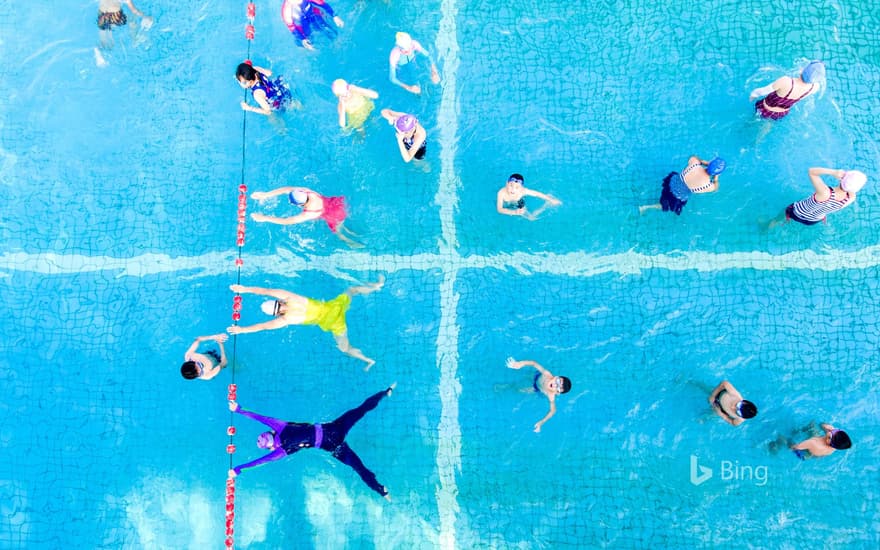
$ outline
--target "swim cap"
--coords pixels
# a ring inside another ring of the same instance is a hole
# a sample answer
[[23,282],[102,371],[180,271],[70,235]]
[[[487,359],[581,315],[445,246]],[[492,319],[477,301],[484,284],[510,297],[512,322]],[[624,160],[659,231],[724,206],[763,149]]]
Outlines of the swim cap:
[[845,191],[853,193],[857,193],[865,185],[867,178],[865,174],[860,171],[855,170],[851,171],[846,171],[844,175],[841,179],[840,186]]
[[825,79],[825,65],[820,61],[812,61],[802,70],[801,79],[806,83],[812,83],[821,81]]
[[412,46],[413,41],[411,37],[408,33],[404,32],[397,32],[395,36],[395,42],[397,46],[405,50],[409,50]]
[[398,118],[395,124],[396,129],[402,133],[407,133],[413,130],[417,124],[417,120],[413,115],[405,114]]
[[507,182],[511,182],[524,183],[524,179],[522,175],[518,173],[513,173],[515,174],[510,175]]
[[258,448],[267,449],[274,444],[274,433],[266,431],[262,433],[258,436],[257,443]]
[[849,449],[852,445],[851,440],[846,432],[839,430],[833,430],[831,435],[830,446],[835,449],[842,450]]
[[736,411],[741,418],[746,419],[753,418],[757,413],[757,409],[755,405],[751,402],[747,400],[742,400],[737,404]]
[[338,96],[346,94],[348,90],[348,84],[345,80],[341,79],[336,79],[332,84],[332,90],[334,94]]
[[706,171],[711,176],[715,176],[720,174],[724,171],[726,167],[726,163],[722,158],[717,157],[708,164]]
[[307,193],[301,190],[297,190],[290,192],[288,197],[290,203],[295,205],[300,206],[304,205],[307,201],[308,197]]
[[278,311],[280,303],[276,300],[266,300],[261,305],[261,309],[265,314],[273,317],[278,315]]

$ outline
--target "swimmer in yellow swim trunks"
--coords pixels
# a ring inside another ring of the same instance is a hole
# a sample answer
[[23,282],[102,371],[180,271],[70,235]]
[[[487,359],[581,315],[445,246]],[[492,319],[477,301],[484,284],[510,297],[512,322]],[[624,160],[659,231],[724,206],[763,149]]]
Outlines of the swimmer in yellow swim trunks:
[[271,297],[275,299],[262,302],[261,310],[274,318],[272,320],[248,326],[239,326],[235,325],[228,327],[227,332],[233,335],[250,333],[281,328],[291,325],[316,325],[322,330],[333,334],[339,351],[366,363],[364,370],[368,370],[376,361],[367,357],[358,349],[351,346],[347,336],[346,313],[350,306],[352,296],[368,294],[382,289],[385,277],[381,276],[377,282],[349,288],[346,292],[329,301],[314,300],[285,290],[250,287],[234,284],[229,289],[240,294],[248,293]]

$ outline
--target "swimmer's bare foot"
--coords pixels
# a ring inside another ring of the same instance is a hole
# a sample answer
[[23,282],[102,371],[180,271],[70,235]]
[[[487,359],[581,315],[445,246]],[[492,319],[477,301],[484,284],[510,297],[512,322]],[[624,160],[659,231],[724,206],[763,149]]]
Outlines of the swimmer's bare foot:
[[397,382],[393,382],[386,391],[386,395],[389,396],[391,395],[393,391],[397,384]]
[[364,367],[364,371],[367,372],[369,371],[372,366],[376,363],[376,361],[371,359],[368,359],[366,362],[366,366]]
[[390,494],[387,490],[387,488],[383,486],[383,490],[384,488],[386,491],[386,495],[385,493],[384,497],[387,501],[391,502],[391,499]]
[[379,290],[384,287],[385,277],[384,275],[379,275],[378,279],[375,283],[371,283],[366,286],[368,286],[373,290]]
[[652,204],[650,205],[644,205],[639,207],[639,211],[640,215],[644,213],[645,211],[650,210],[658,209],[662,208],[660,204]]

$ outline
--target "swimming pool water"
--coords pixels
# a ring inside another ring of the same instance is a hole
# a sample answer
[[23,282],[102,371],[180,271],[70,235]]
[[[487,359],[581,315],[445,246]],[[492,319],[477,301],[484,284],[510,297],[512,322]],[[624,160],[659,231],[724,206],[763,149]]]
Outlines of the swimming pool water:
[[[241,281],[329,300],[354,283],[387,276],[384,291],[354,299],[348,319],[351,342],[379,360],[369,374],[334,349],[329,336],[309,327],[241,336],[234,343],[239,401],[247,408],[293,421],[329,420],[395,380],[399,389],[353,429],[348,441],[393,496],[387,504],[324,452],[301,453],[238,478],[235,545],[244,548],[625,548],[794,547],[872,548],[878,545],[877,341],[877,170],[878,12],[874,3],[770,4],[716,1],[698,7],[682,2],[335,2],[347,26],[316,55],[297,49],[271,2],[257,2],[257,36],[249,56],[293,81],[305,108],[283,116],[283,127],[248,114],[242,170],[241,91],[231,77],[246,53],[244,3],[138,3],[157,23],[140,41],[120,33],[106,69],[94,67],[94,5],[69,3],[0,9],[0,49],[14,76],[0,81],[0,181],[7,197],[0,227],[0,277],[7,313],[0,321],[0,373],[6,393],[0,401],[0,548],[222,548],[228,371],[209,384],[182,380],[176,366],[194,336],[219,332],[230,323],[237,187],[242,175],[252,191],[297,183],[350,199],[352,228],[362,233],[368,247],[351,252],[320,224],[281,228],[249,223]],[[870,179],[858,202],[821,226],[762,229],[762,224],[809,191],[807,169],[814,165],[862,169]],[[771,128],[753,120],[747,94],[813,57],[828,64],[828,87]],[[694,153],[728,160],[719,193],[694,198],[680,217],[638,212],[637,205],[656,201],[661,179]],[[416,97],[389,85],[386,61],[396,30],[409,30],[438,57],[443,84]],[[853,435],[854,448],[819,461],[801,462],[772,443],[811,422],[832,421]],[[534,223],[494,213],[495,193],[512,171],[565,203]],[[337,76],[381,93],[364,137],[340,134],[329,84]],[[531,373],[504,368],[507,356],[537,361],[574,382],[540,435],[531,432],[547,401],[518,390],[531,386]],[[416,111],[429,133],[429,158],[420,166],[402,164],[378,108]],[[724,377],[759,405],[759,417],[734,430],[710,414],[705,396]],[[254,458],[259,425],[237,418],[236,464]],[[725,464],[766,468],[767,480],[723,479]],[[691,455],[715,474],[700,486],[688,480]],[[242,323],[259,322],[258,300],[245,296]],[[288,205],[249,202],[249,211],[285,212]]]

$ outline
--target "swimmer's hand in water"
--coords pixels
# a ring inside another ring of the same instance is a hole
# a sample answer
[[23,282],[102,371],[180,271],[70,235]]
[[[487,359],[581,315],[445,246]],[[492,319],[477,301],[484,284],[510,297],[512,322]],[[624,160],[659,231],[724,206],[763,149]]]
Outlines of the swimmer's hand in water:
[[536,433],[540,433],[542,424],[540,423],[542,422],[539,422],[535,424],[534,428],[534,432]]
[[208,337],[219,343],[225,343],[228,339],[228,335],[224,333],[221,333]]
[[233,284],[229,286],[230,290],[236,293],[242,293],[245,289],[244,285],[237,284]]
[[548,200],[547,201],[550,205],[554,206],[558,206],[562,204],[562,201],[552,196],[548,196]]
[[335,23],[337,27],[342,28],[344,27],[344,23],[342,19],[338,16],[334,16],[333,18],[333,22]]
[[232,325],[227,328],[227,332],[231,335],[243,334],[242,327],[237,325]]
[[251,198],[255,200],[263,200],[267,198],[268,194],[269,193],[256,191],[251,194]]
[[405,89],[412,93],[416,94],[420,94],[421,93],[421,89],[420,85],[416,84],[417,85],[404,85]]
[[432,65],[431,70],[431,79],[434,84],[439,84],[440,81],[440,77],[438,72],[436,66]]
[[140,23],[140,26],[142,30],[147,31],[151,29],[153,25],[154,21],[152,17],[147,16],[143,16]]
[[523,365],[512,357],[508,357],[506,361],[506,364],[507,368],[516,369],[520,369]]
[[241,101],[240,104],[241,109],[244,110],[250,110],[249,106],[246,101]]
[[255,222],[263,222],[267,221],[268,217],[262,214],[258,213],[253,213],[252,212],[251,217]]

